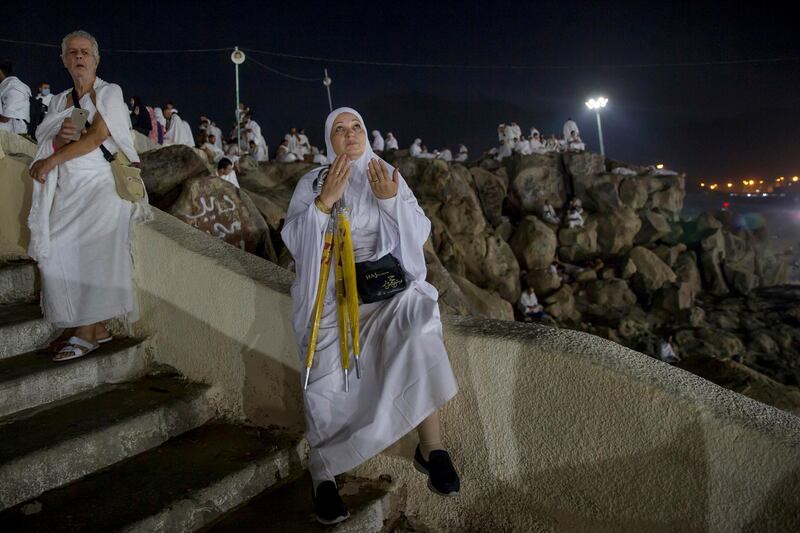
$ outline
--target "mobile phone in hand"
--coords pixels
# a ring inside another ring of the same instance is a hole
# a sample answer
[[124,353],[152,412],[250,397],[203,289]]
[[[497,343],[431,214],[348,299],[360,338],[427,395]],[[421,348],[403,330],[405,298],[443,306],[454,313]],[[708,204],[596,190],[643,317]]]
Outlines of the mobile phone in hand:
[[88,119],[89,114],[88,110],[76,108],[72,112],[71,117],[71,121],[76,125],[77,129],[76,134],[73,136],[72,140],[76,141],[80,139],[81,133],[85,127]]

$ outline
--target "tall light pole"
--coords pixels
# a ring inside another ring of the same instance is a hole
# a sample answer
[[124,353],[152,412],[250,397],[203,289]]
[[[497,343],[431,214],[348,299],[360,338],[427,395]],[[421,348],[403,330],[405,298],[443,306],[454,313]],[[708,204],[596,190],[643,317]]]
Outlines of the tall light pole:
[[332,112],[332,101],[331,97],[330,86],[333,80],[329,77],[327,69],[324,69],[324,74],[323,83],[326,87],[328,100],[329,104],[329,111]]
[[588,108],[596,112],[598,131],[599,136],[600,150],[602,156],[605,157],[601,122],[600,115],[600,110],[606,106],[608,102],[608,99],[604,97],[600,97],[596,98],[592,98],[585,103]]
[[237,124],[237,149],[241,150],[241,128],[240,105],[239,71],[239,65],[243,63],[246,57],[244,53],[238,49],[237,45],[231,55],[231,60],[235,66],[235,76],[236,102],[235,113]]

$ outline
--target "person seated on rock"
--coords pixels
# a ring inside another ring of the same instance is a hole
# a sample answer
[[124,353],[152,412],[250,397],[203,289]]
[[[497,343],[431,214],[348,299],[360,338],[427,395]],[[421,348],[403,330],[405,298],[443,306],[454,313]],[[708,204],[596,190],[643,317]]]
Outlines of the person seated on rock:
[[303,154],[300,146],[301,142],[299,135],[295,127],[291,127],[289,133],[286,134],[284,138],[287,143],[287,148],[289,152],[295,155],[295,160],[302,160]]
[[205,130],[209,137],[209,138],[213,135],[215,140],[215,144],[219,149],[223,149],[222,136],[221,129],[216,126],[208,117],[201,116],[201,124],[200,128]]
[[500,123],[497,128],[498,140],[501,145],[504,143],[505,139],[506,125],[505,123]]
[[676,363],[680,361],[680,357],[677,356],[672,346],[673,338],[671,335],[667,340],[661,340],[659,344],[659,357],[662,361],[667,363],[672,364]]
[[289,146],[289,141],[285,138],[281,143],[277,149],[275,160],[279,162],[286,163],[294,162],[298,161],[298,155],[290,151]]
[[305,158],[305,155],[311,154],[311,147],[310,142],[305,132],[304,128],[300,128],[297,133],[299,146],[300,158],[301,160]]
[[514,123],[505,124],[505,128],[503,136],[504,138],[504,143],[509,144],[509,149],[513,152],[516,142],[518,138],[515,126],[514,128]]
[[523,155],[529,155],[532,153],[531,144],[529,140],[523,137],[517,141],[515,146],[514,151]]
[[585,145],[581,139],[578,135],[576,131],[572,131],[569,138],[567,145],[569,151],[580,152],[585,151]]
[[174,145],[181,144],[191,147],[195,147],[195,140],[188,122],[182,120],[178,111],[170,101],[163,107],[163,112],[166,119],[166,129],[164,137],[164,145]]
[[152,127],[150,115],[147,111],[147,107],[143,102],[139,96],[132,96],[129,100],[130,119],[131,119],[132,128],[145,136],[149,136]]
[[392,132],[388,132],[385,141],[385,148],[387,151],[392,150],[398,150],[399,146],[398,142]]
[[457,156],[455,157],[455,161],[458,162],[463,162],[467,161],[468,157],[468,150],[466,146],[462,144],[459,144],[459,148]]
[[436,156],[437,159],[440,159],[448,162],[452,162],[453,160],[452,151],[447,148],[445,148],[438,152]]
[[583,228],[584,222],[582,215],[574,208],[570,208],[568,211],[566,220],[569,228],[571,229],[576,228]]
[[495,158],[497,161],[501,161],[508,157],[512,156],[513,150],[514,142],[513,138],[506,138],[497,151]]
[[573,132],[577,135],[579,135],[579,129],[576,122],[572,118],[568,118],[565,122],[562,129],[563,137],[561,137],[565,140],[569,140]]
[[422,142],[420,138],[416,138],[413,142],[409,149],[409,155],[412,157],[420,157],[423,151],[422,148]]
[[268,157],[267,152],[265,147],[257,143],[253,140],[249,140],[249,152],[250,156],[254,158],[258,162],[264,162],[268,161]]
[[582,202],[579,197],[575,196],[570,200],[569,207],[569,208],[573,209],[579,213],[580,214],[584,213],[583,212]]
[[372,147],[373,151],[379,152],[383,152],[385,149],[385,141],[379,130],[373,130],[372,133],[373,139],[372,143]]
[[0,63],[0,129],[19,134],[26,134],[28,130],[28,123],[30,119],[30,99],[32,95],[29,87],[13,75],[14,67],[13,62],[4,58]]
[[45,83],[40,84],[37,94],[36,99],[42,102],[46,109],[47,108],[53,96],[49,83],[45,82]]
[[422,144],[421,151],[417,156],[418,158],[427,159],[435,159],[438,152],[436,149],[433,153],[429,152],[427,146],[423,145]]
[[323,165],[327,162],[327,158],[324,153],[323,153],[316,147],[312,145],[312,157],[313,163],[318,164],[323,164]]
[[225,155],[224,151],[216,147],[216,140],[213,134],[209,135],[204,132],[201,132],[198,139],[198,143],[201,151],[205,152],[210,162],[216,163],[220,161]]
[[225,143],[224,151],[227,157],[233,156],[239,157],[241,153],[235,136],[230,137]]
[[547,139],[545,147],[547,152],[557,152],[559,149],[559,142],[555,135],[556,134],[551,134],[551,136]]
[[230,159],[223,157],[217,164],[217,177],[226,181],[234,185],[238,189],[240,187],[236,173],[233,167],[233,163]]
[[518,307],[522,314],[525,322],[529,322],[533,320],[538,320],[544,317],[545,314],[543,308],[539,303],[532,285],[528,285],[527,289],[521,293],[518,303]]
[[560,224],[560,219],[557,214],[555,209],[547,198],[545,200],[542,212],[542,218],[546,223],[556,225]]
[[[420,440],[413,458],[414,467],[426,475],[429,489],[441,495],[457,495],[461,482],[441,438],[438,410],[459,392],[443,341],[436,289],[426,281],[426,267],[423,246],[430,234],[431,224],[400,172],[375,155],[367,139],[367,127],[360,113],[350,108],[338,108],[329,114],[324,126],[329,166],[306,173],[296,185],[281,235],[295,262],[297,272],[291,291],[294,306],[292,321],[298,345],[298,357],[305,361],[309,324],[316,298],[325,233],[334,207],[341,200],[350,208],[352,236],[357,262],[385,258],[399,266],[406,281],[405,291],[358,306],[361,346],[366,361],[360,368],[360,379],[349,379],[349,391],[345,392],[345,376],[342,372],[335,284],[324,287],[323,308],[313,365],[303,391],[308,451],[308,465],[313,483],[313,507],[318,521],[324,524],[338,523],[350,516],[339,495],[334,477],[359,466],[417,427]],[[335,278],[336,264],[334,260],[330,280]],[[324,181],[320,184],[321,171],[326,171]]]

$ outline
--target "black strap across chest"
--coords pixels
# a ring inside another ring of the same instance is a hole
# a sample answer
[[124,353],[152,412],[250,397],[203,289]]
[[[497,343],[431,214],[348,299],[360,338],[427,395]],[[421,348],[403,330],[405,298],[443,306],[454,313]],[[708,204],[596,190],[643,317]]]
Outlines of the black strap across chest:
[[[109,162],[115,160],[115,155],[110,153],[106,147],[101,143],[100,148],[102,152],[105,159]],[[76,89],[73,87],[71,95],[74,107],[78,109],[82,109],[80,105],[79,98]],[[86,126],[87,128],[91,126],[91,124],[87,119]]]

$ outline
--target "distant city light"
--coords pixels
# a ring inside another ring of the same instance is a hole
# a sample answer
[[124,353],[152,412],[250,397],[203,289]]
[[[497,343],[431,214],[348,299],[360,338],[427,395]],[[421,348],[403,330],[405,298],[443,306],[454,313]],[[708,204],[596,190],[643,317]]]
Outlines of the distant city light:
[[798,176],[793,176],[792,179],[793,182],[798,182],[799,179]]
[[727,183],[727,187],[730,188],[734,187],[733,186],[733,183],[729,183],[731,182]]
[[659,170],[664,168],[664,164],[662,163],[660,163],[656,165],[656,168],[659,169]]
[[700,185],[701,187],[705,187],[705,183],[703,182],[701,182]]

